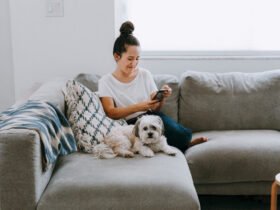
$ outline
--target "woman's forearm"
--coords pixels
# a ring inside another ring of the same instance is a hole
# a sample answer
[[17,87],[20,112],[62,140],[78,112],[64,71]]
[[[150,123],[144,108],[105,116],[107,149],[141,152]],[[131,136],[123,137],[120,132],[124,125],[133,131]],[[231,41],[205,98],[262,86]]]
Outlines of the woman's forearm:
[[119,108],[115,107],[110,109],[106,111],[106,115],[111,118],[114,119],[118,119],[127,117],[127,116],[136,112],[142,111],[146,111],[144,110],[142,110],[138,104],[134,104],[126,107]]

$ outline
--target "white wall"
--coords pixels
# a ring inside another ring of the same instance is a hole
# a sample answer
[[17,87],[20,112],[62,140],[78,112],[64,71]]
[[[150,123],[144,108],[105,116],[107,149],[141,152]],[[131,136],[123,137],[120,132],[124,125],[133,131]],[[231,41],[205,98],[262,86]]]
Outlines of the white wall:
[[[4,38],[0,32],[0,44],[6,43],[6,49],[1,48],[0,61],[5,60],[7,64],[1,64],[0,81],[1,88],[0,92],[1,96],[0,106],[6,106],[13,101],[13,92],[15,87],[15,95],[17,100],[23,95],[36,83],[40,83],[61,76],[70,78],[81,72],[90,73],[96,73],[102,75],[113,70],[115,65],[113,60],[112,53],[113,44],[115,39],[115,25],[119,26],[119,19],[115,19],[115,13],[114,8],[121,7],[122,0],[64,0],[64,17],[46,17],[46,0],[26,0],[22,1],[16,0],[3,0],[0,6],[0,15],[4,14],[4,19],[1,18],[1,31],[3,20],[5,29]],[[241,59],[189,59],[185,60],[179,59],[148,59],[144,58],[141,62],[141,65],[149,69],[154,73],[168,73],[179,75],[186,70],[191,70],[215,72],[239,71],[250,72],[261,71],[280,68],[280,63],[279,59],[249,59],[245,60]],[[8,2],[10,2],[11,32],[12,52],[9,43],[10,39],[8,13]],[[12,70],[11,59],[10,53],[13,52],[13,60],[14,74]],[[13,77],[14,75],[15,86],[13,86]],[[3,89],[3,86],[7,87],[8,82],[8,88]]]
[[13,74],[12,57],[11,36],[10,23],[9,4],[9,0],[1,0],[0,3],[0,111],[2,111],[11,105],[14,101],[15,94],[14,93],[14,83]]
[[10,0],[11,4],[11,13],[12,35],[14,66],[15,88],[16,98],[18,98],[28,90],[34,82],[43,82],[55,77],[72,77],[81,72],[94,72],[103,74],[113,69],[114,65],[112,54],[112,47],[114,40],[114,0],[64,0],[64,17],[46,17],[46,0],[26,0],[22,1],[14,0]]

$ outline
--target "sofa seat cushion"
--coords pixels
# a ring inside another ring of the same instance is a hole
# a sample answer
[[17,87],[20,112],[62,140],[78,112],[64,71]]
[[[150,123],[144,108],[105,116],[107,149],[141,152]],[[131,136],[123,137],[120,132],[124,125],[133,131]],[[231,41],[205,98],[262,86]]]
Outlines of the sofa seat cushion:
[[194,137],[201,136],[206,136],[209,138],[208,142],[191,147],[186,152],[186,157],[195,184],[233,183],[240,182],[273,181],[276,174],[280,172],[280,132],[273,130],[238,130],[234,131],[219,131],[199,132],[194,134]]
[[198,198],[193,183],[186,160],[183,154],[179,152],[175,157],[168,156],[164,154],[158,154],[152,158],[146,158],[138,156],[130,159],[120,158],[102,160],[94,158],[92,155],[77,153],[62,157],[59,161],[52,178],[38,205],[38,210],[75,209],[151,209],[153,210],[160,209],[179,209],[198,210],[200,207]]

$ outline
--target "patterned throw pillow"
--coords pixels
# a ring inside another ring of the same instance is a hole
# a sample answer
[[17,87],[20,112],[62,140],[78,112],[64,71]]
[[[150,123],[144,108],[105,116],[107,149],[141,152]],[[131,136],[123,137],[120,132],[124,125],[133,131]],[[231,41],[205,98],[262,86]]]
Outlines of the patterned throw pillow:
[[75,136],[77,142],[77,146],[79,150],[84,152],[91,153],[93,152],[94,146],[98,144],[103,141],[104,137],[110,132],[113,127],[118,126],[126,125],[127,124],[125,120],[114,120],[106,116],[104,111],[100,100],[96,93],[93,92],[81,84],[74,80],[69,80],[66,84],[66,88],[64,91],[65,98],[67,111],[67,117],[69,121]]

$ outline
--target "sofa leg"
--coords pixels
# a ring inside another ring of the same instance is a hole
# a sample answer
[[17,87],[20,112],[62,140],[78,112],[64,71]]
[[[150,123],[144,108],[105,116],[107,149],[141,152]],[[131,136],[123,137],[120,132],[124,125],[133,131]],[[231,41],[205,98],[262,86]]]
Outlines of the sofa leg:
[[273,182],[271,190],[271,210],[277,210],[277,200],[278,188],[278,184],[275,182]]

